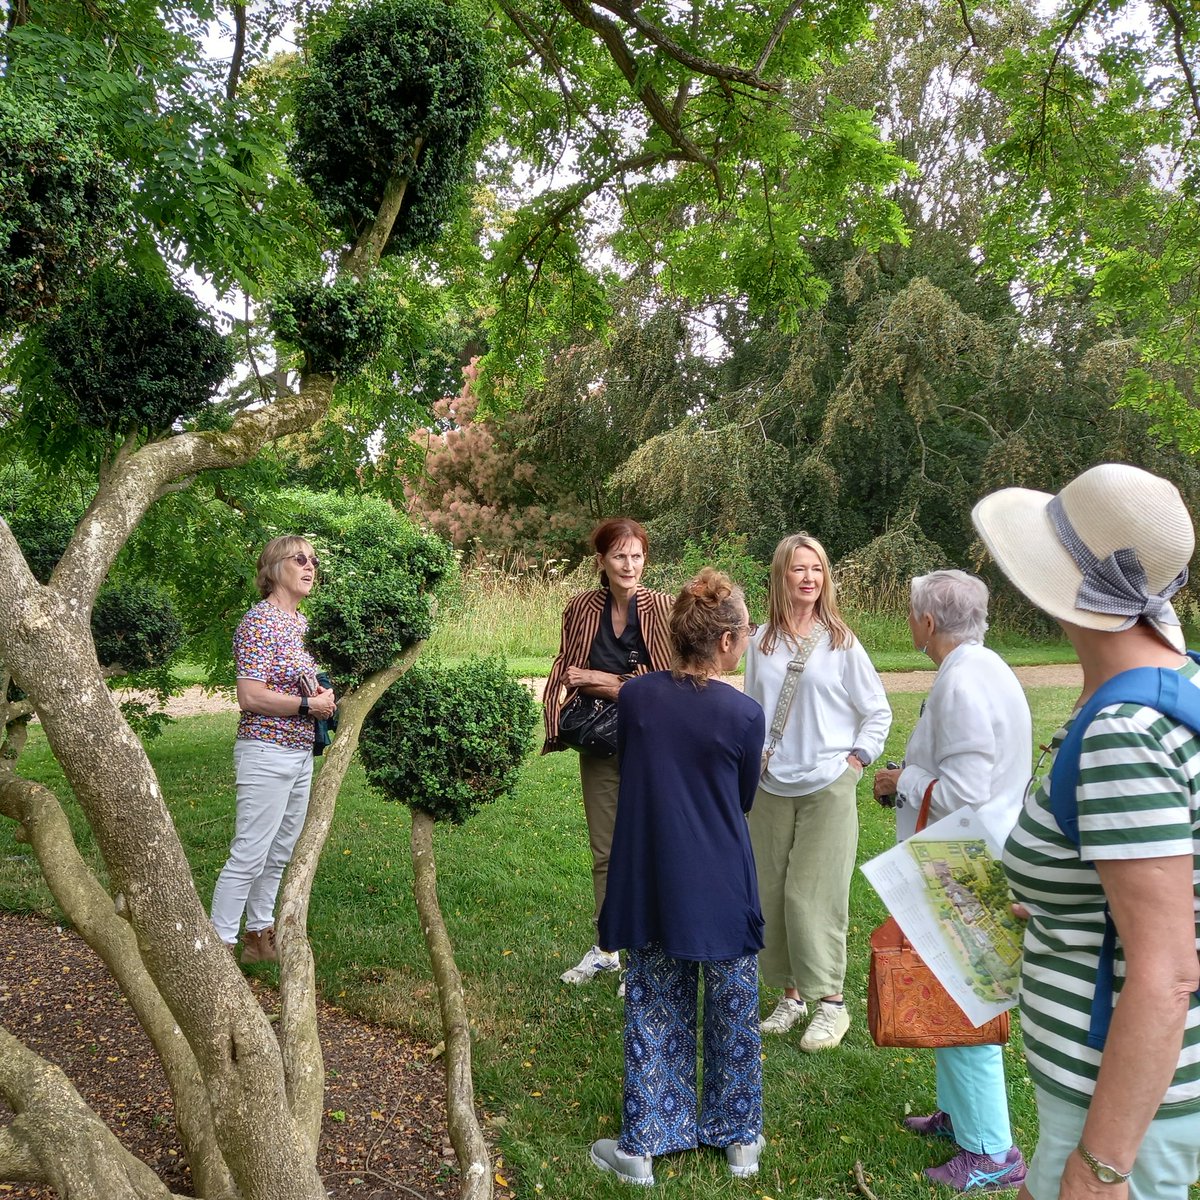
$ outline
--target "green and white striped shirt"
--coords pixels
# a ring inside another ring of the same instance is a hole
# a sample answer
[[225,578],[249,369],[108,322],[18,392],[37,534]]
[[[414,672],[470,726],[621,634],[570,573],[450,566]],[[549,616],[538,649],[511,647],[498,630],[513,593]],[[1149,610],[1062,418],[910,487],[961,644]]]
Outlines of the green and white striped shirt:
[[[1154,710],[1135,704],[1108,706],[1099,712],[1082,740],[1078,794],[1080,849],[1064,836],[1050,811],[1048,771],[1029,797],[1005,847],[1004,863],[1015,897],[1032,913],[1025,932],[1021,995],[1021,1016],[1029,1071],[1037,1085],[1070,1102],[1086,1107],[1095,1085],[1101,1054],[1086,1044],[1099,952],[1105,927],[1105,897],[1092,861],[1192,855],[1198,947],[1200,943],[1200,737]],[[1193,995],[1179,1064],[1158,1115],[1180,1115],[1200,1109],[1200,1001]],[[1126,968],[1119,938],[1116,951],[1114,993],[1119,994]],[[1180,673],[1199,686],[1200,668],[1189,660]],[[1055,754],[1070,727],[1070,721],[1051,740]]]

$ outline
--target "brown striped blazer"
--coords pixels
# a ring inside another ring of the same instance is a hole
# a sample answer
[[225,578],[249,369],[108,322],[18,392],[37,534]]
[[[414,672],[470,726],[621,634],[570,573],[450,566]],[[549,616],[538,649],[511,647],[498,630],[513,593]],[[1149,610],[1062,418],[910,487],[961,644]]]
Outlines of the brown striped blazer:
[[[568,603],[563,614],[560,650],[552,665],[544,692],[544,716],[546,735],[542,753],[565,749],[557,740],[558,717],[563,705],[574,696],[576,690],[566,689],[563,680],[567,667],[587,668],[591,647],[598,631],[608,593],[600,588],[576,594]],[[638,586],[635,594],[640,633],[650,657],[650,664],[638,664],[637,674],[670,669],[673,650],[668,625],[674,597]]]

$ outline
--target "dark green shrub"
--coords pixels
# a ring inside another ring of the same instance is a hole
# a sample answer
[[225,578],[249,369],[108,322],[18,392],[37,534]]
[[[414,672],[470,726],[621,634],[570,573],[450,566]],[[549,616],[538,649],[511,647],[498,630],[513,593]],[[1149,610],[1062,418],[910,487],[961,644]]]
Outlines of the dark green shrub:
[[88,118],[73,105],[59,104],[52,109],[28,94],[18,96],[10,88],[0,89],[0,330],[25,322],[56,305],[66,291],[86,278],[106,252],[127,203],[128,189],[98,144]]
[[330,223],[352,244],[374,221],[390,177],[408,177],[408,186],[385,253],[397,253],[427,244],[436,237],[470,171],[472,142],[487,110],[489,68],[482,28],[459,8],[442,0],[385,0],[357,9],[333,35],[313,38],[307,68],[296,90],[296,138],[289,157],[298,176],[307,184]]
[[105,666],[120,665],[125,673],[132,674],[164,665],[183,641],[183,628],[168,594],[153,584],[125,582],[108,586],[100,592],[93,609],[91,625],[98,661]]
[[51,363],[50,378],[79,423],[90,428],[122,432],[140,429],[159,432],[202,409],[233,366],[233,349],[196,301],[169,284],[138,273],[102,268],[94,275],[87,293],[64,307],[60,316],[42,331],[42,344]]
[[306,371],[334,373],[345,379],[362,368],[384,348],[389,330],[389,316],[386,304],[377,289],[367,283],[360,283],[352,278],[340,278],[330,285],[318,280],[295,281],[284,286],[272,302],[270,313],[272,329],[278,338],[297,347],[304,353]]
[[509,674],[502,660],[473,660],[451,670],[417,663],[384,695],[366,720],[360,742],[367,779],[388,799],[427,811],[437,820],[461,824],[481,806],[510,792],[516,784],[516,771],[528,750],[538,710],[527,688]]
[[713,538],[704,543],[686,542],[681,568],[686,580],[696,576],[704,566],[710,565],[726,573],[743,590],[751,621],[764,622],[768,617],[769,565],[751,556],[747,550],[747,538],[744,534],[721,538]]
[[321,561],[319,585],[303,606],[310,622],[308,643],[315,657],[332,675],[341,691],[353,686],[372,673],[390,666],[415,642],[429,636],[433,623],[433,602],[439,587],[455,568],[452,553],[446,544],[417,530],[405,516],[383,500],[368,496],[343,496],[294,491],[279,496],[280,512],[289,512],[285,532],[294,532],[309,538]]
[[40,583],[46,584],[54,567],[64,552],[82,512],[82,506],[72,506],[44,495],[21,489],[19,495],[9,494],[7,489],[0,488],[0,515],[4,516],[31,570]]

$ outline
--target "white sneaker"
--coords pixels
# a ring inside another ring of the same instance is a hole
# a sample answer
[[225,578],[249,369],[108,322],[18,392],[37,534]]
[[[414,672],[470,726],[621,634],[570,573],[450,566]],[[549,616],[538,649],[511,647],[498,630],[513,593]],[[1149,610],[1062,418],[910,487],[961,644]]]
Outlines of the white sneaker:
[[807,1006],[804,1000],[795,1000],[783,995],[769,1016],[760,1023],[760,1032],[764,1034],[782,1034],[788,1032],[793,1025],[807,1016]]
[[753,1143],[727,1145],[725,1151],[731,1174],[735,1177],[749,1177],[758,1174],[760,1153],[766,1144],[765,1137],[760,1134]]
[[591,980],[597,973],[620,970],[620,960],[617,952],[608,953],[594,945],[585,954],[578,964],[564,972],[560,977],[563,982],[573,984],[582,984]]
[[591,1162],[602,1171],[614,1173],[621,1182],[645,1186],[653,1186],[655,1182],[652,1169],[652,1158],[648,1155],[630,1155],[621,1150],[614,1139],[600,1139],[593,1143],[590,1149]]
[[818,1005],[817,1011],[800,1041],[800,1049],[807,1052],[813,1052],[838,1046],[849,1029],[850,1017],[845,1004],[835,1004],[821,1000]]

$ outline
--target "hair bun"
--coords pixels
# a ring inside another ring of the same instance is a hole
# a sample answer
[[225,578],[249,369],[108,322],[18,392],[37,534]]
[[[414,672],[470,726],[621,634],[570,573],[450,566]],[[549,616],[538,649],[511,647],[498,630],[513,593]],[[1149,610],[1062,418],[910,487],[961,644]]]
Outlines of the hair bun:
[[685,590],[699,603],[707,607],[714,607],[722,603],[732,594],[733,588],[730,579],[721,572],[710,566],[705,566]]

